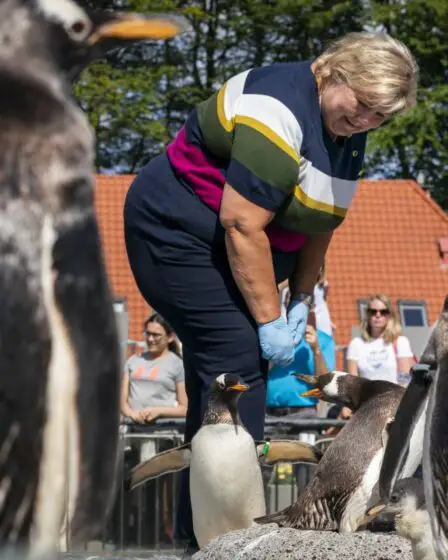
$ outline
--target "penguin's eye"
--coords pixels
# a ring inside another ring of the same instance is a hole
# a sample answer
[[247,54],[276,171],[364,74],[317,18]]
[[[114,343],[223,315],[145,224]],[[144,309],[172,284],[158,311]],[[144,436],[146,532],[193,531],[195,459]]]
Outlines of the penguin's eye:
[[72,23],[69,29],[69,33],[72,38],[77,41],[82,41],[89,35],[91,26],[87,20],[77,20],[73,23]]

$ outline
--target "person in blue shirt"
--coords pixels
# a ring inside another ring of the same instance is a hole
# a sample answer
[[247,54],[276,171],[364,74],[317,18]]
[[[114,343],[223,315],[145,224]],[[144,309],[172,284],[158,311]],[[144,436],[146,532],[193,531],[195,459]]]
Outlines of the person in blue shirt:
[[[267,414],[273,416],[287,416],[291,418],[306,417],[312,417],[317,415],[317,405],[318,399],[299,396],[309,389],[308,385],[294,376],[293,373],[299,373],[313,375],[320,375],[335,369],[335,348],[334,339],[326,333],[315,329],[313,325],[307,324],[305,336],[296,348],[293,362],[285,367],[277,364],[272,366],[269,372],[267,387]],[[314,314],[310,313],[310,318]]]

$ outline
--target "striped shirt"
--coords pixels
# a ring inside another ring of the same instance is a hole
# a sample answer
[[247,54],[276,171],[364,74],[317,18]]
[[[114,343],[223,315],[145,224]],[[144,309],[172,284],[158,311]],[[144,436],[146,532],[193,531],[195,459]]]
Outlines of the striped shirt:
[[316,82],[311,69],[311,61],[295,63],[276,64],[243,72],[231,78],[211,97],[197,106],[190,114],[185,125],[167,149],[168,157],[179,178],[190,186],[204,203],[219,213],[225,181],[252,203],[275,213],[275,217],[265,230],[272,246],[285,252],[295,251],[302,246],[307,234],[331,231],[340,225],[345,217],[354,194],[364,158],[366,133],[355,134],[340,144],[331,140],[323,125]]

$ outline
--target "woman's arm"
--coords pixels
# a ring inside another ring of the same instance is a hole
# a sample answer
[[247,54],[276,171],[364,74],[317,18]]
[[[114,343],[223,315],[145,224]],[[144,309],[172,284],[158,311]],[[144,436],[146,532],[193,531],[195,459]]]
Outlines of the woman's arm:
[[298,253],[295,270],[290,279],[291,300],[294,300],[294,295],[300,292],[308,293],[312,294],[320,270],[323,264],[327,250],[333,235],[333,231],[329,232],[309,235],[305,243]]
[[411,357],[400,357],[402,358],[397,358],[397,368],[399,372],[404,373],[409,373],[409,372],[411,368],[414,363],[414,359]]
[[185,417],[187,411],[188,401],[185,389],[185,382],[176,382],[176,399],[179,405],[166,407],[149,407],[144,409],[145,419],[148,422],[160,417],[169,417],[173,418],[178,417]]
[[305,335],[305,339],[308,343],[311,349],[313,354],[314,364],[314,374],[317,376],[322,375],[329,372],[328,368],[318,342],[317,332],[313,326],[307,324]]
[[130,416],[132,410],[129,406],[128,402],[129,394],[129,379],[125,372],[122,376],[121,388],[120,397],[120,405],[121,413],[126,416]]
[[227,250],[230,266],[237,285],[243,296],[253,317],[258,324],[264,324],[279,318],[281,313],[272,260],[272,255],[268,239],[264,230],[268,223],[273,219],[274,213],[258,206],[246,199],[230,186],[225,184],[220,213],[220,220],[226,231],[225,236]]
[[127,373],[123,373],[122,378],[120,396],[120,409],[122,414],[129,417],[136,422],[140,423],[143,421],[141,411],[134,410],[130,407],[128,403],[129,397],[129,384],[130,382]]
[[357,363],[357,361],[349,359],[347,361],[347,370],[349,374],[356,376],[360,375],[359,374]]

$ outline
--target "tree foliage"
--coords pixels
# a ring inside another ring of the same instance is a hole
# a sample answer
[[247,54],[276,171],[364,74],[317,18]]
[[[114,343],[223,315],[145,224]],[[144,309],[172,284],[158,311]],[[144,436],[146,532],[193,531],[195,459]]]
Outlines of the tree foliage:
[[76,93],[82,106],[86,110],[97,137],[97,169],[103,172],[135,172],[152,157],[160,153],[182,124],[191,108],[207,96],[232,75],[248,68],[276,62],[314,58],[330,40],[349,31],[365,29],[384,29],[408,44],[417,58],[421,69],[421,83],[418,106],[409,114],[391,121],[370,135],[367,170],[369,176],[413,177],[433,188],[434,196],[448,207],[447,190],[448,145],[446,140],[448,85],[447,38],[448,4],[446,0],[145,0],[94,0],[95,7],[101,7],[142,11],[180,11],[189,17],[193,32],[167,42],[145,43],[112,53],[107,59],[92,65],[84,72],[76,88]]

